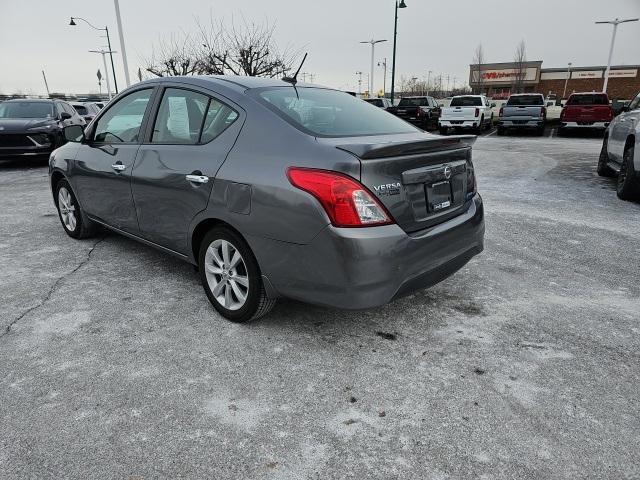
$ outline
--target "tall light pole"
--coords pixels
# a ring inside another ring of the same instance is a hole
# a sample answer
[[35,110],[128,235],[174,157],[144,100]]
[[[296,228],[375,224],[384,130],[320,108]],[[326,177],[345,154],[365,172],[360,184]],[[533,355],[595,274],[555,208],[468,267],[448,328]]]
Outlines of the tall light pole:
[[114,82],[115,92],[117,95],[118,91],[117,80],[115,70],[111,46],[110,41],[109,31],[107,25],[103,28],[96,27],[92,24],[83,18],[79,17],[71,17],[69,24],[71,26],[76,26],[75,20],[80,20],[84,22],[94,29],[97,30],[105,31],[108,47],[109,53]]
[[627,19],[619,20],[617,17],[615,20],[609,21],[598,21],[594,23],[599,24],[613,24],[613,29],[612,36],[609,53],[607,67],[605,72],[603,88],[603,92],[606,93],[607,89],[608,81],[610,70],[612,55],[614,47],[616,35],[618,25],[622,23],[633,22],[638,21],[640,18]]
[[112,100],[112,96],[109,75],[106,60],[106,54],[109,53],[118,53],[114,51],[101,49],[102,50],[91,50],[88,52],[93,53],[99,53],[102,55],[104,70],[105,68],[105,73],[106,83],[108,95],[109,100]]
[[394,28],[393,51],[392,65],[391,86],[391,103],[393,104],[394,100],[395,86],[395,76],[396,54],[397,32],[398,8],[406,8],[407,6],[404,0],[401,0],[399,4],[397,0],[395,2],[395,13]]
[[373,99],[374,91],[374,56],[375,44],[388,41],[384,39],[377,40],[372,39],[368,41],[362,41],[359,43],[367,43],[371,45],[371,61],[370,66],[369,87],[369,94]]
[[386,84],[387,64],[387,58],[385,57],[382,62],[378,62],[378,66],[382,66],[383,68],[383,97],[386,96]]
[[358,93],[361,97],[362,91],[361,93],[362,79],[362,72],[360,71],[358,71],[354,73],[357,75],[358,75]]
[[427,90],[426,94],[427,96],[429,95],[430,85],[430,78],[432,71],[430,70],[428,71],[427,82],[427,87],[426,85]]
[[562,98],[564,99],[566,97],[566,93],[568,81],[570,76],[570,68],[572,64],[571,62],[568,62],[567,75],[566,79],[565,80],[564,89]]
[[120,11],[119,4],[119,0],[114,0],[114,2],[116,17],[122,56],[126,84],[128,88],[130,85],[130,79],[128,66],[128,62],[126,53]]

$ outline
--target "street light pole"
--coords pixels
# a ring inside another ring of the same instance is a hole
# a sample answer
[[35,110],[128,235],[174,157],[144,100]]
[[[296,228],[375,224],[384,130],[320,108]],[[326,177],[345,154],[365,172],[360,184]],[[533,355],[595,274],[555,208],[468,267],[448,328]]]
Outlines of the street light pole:
[[91,50],[88,52],[93,53],[98,53],[102,54],[103,64],[105,71],[106,84],[108,95],[109,100],[113,99],[112,98],[112,97],[109,74],[108,72],[106,60],[106,54],[109,53],[117,53],[115,52],[110,51],[112,50],[107,51],[103,49],[99,50]]
[[105,31],[107,40],[112,72],[113,76],[115,92],[117,95],[118,89],[117,80],[115,70],[113,57],[109,34],[108,27],[100,28],[95,26],[88,21],[83,18],[79,17],[71,17],[69,25],[74,26],[76,25],[75,20],[80,20],[84,22],[94,29],[97,30]]
[[396,0],[395,5],[394,35],[393,44],[392,72],[391,79],[391,103],[393,104],[394,100],[395,86],[395,77],[396,55],[397,33],[398,8],[405,8],[407,7],[404,0],[401,0],[399,4],[397,0]]
[[617,29],[618,25],[622,23],[633,22],[638,21],[640,18],[627,19],[619,20],[617,17],[615,20],[609,21],[598,21],[594,23],[599,24],[609,24],[613,25],[613,30],[608,59],[607,67],[605,72],[603,88],[603,92],[606,93],[607,89],[608,81],[609,76],[612,57],[615,41]]
[[359,43],[369,43],[371,46],[371,60],[370,67],[369,90],[369,94],[371,98],[373,98],[374,92],[374,54],[375,44],[388,41],[386,39],[382,39],[378,40],[371,39],[370,41],[362,41]]
[[362,77],[362,73],[361,71],[357,71],[356,74],[359,78],[358,79],[358,93],[361,97],[362,91],[361,93]]
[[121,49],[126,84],[128,88],[130,85],[130,79],[126,52],[121,19],[119,4],[119,0],[114,0],[115,9]]
[[430,84],[430,78],[432,71],[430,70],[428,71],[427,82],[427,87],[426,85],[427,90],[426,95],[429,96]]
[[571,62],[568,62],[567,75],[565,82],[563,94],[562,98],[564,99],[566,96],[566,91],[568,82],[570,75],[570,68],[572,64]]

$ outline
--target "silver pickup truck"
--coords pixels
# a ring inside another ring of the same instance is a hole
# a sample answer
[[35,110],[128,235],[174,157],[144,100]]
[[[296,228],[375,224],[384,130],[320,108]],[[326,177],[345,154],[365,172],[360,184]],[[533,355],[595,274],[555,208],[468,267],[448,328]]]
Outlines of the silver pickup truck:
[[545,98],[540,94],[515,94],[510,96],[506,104],[500,108],[497,124],[497,134],[502,135],[509,129],[535,129],[539,135],[543,135],[546,118]]

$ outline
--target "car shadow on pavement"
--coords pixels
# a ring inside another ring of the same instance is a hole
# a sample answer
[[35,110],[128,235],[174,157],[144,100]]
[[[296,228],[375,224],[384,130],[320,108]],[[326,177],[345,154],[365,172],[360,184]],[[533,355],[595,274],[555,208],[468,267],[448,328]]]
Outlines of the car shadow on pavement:
[[6,157],[0,158],[0,169],[28,168],[46,167],[48,164],[48,156],[31,156],[27,157]]

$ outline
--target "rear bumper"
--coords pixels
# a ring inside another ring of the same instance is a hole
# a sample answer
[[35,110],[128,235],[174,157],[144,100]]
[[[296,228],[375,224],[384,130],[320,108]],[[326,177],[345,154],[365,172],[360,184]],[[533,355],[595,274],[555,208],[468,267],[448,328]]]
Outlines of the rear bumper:
[[497,119],[497,126],[504,128],[540,128],[544,126],[544,119],[536,118],[522,119],[510,118],[506,118],[505,117]]
[[446,222],[416,233],[408,234],[396,225],[352,229],[327,226],[309,245],[299,245],[253,237],[247,237],[261,268],[278,295],[311,303],[346,309],[362,309],[376,307],[421,288],[429,287],[453,274],[484,248],[484,215],[481,195],[476,195],[469,203],[465,212]]
[[560,121],[560,128],[569,128],[596,129],[600,129],[604,130],[609,126],[610,122],[608,121],[581,122],[571,121]]
[[472,121],[470,120],[439,120],[439,127],[456,128],[477,128],[480,122],[480,118]]

